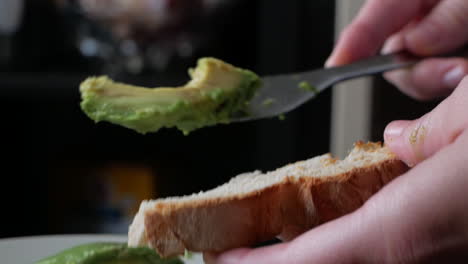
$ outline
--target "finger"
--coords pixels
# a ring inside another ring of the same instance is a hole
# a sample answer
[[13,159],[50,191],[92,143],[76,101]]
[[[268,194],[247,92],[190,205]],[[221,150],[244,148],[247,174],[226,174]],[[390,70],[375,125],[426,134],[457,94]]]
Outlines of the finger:
[[344,64],[376,54],[387,38],[404,27],[428,8],[429,3],[431,7],[439,1],[416,0],[406,1],[384,0],[369,0],[363,7],[356,18],[344,31],[341,35],[334,51],[326,63],[327,66],[335,66]]
[[382,227],[381,237],[386,240],[388,256],[398,258],[387,262],[372,262],[375,263],[465,263],[460,260],[466,260],[467,241],[466,236],[468,213],[466,206],[466,189],[468,185],[468,179],[465,175],[468,169],[466,150],[468,146],[468,131],[464,131],[457,139],[455,143],[449,145],[414,168],[396,179],[370,199],[366,205],[366,209],[371,215],[375,214],[375,218]]
[[452,51],[468,41],[468,1],[464,0],[444,0],[439,3],[427,16],[414,27],[408,31],[405,37],[405,42],[408,49],[419,55],[432,55]]
[[421,19],[419,17],[415,18],[411,21],[411,22],[404,26],[401,30],[387,38],[384,43],[381,52],[383,54],[388,54],[406,49],[405,36],[408,32],[418,24]]
[[[376,230],[363,222],[368,220],[360,216],[358,210],[356,212],[315,228],[311,230],[292,241],[271,246],[254,249],[237,249],[226,252],[219,255],[208,254],[205,258],[209,264],[262,264],[291,263],[300,264],[313,263],[317,264],[326,263],[357,263],[357,257],[365,255],[370,258],[374,257],[368,251],[370,243],[371,233]],[[351,241],[359,241],[360,243],[351,243]]]
[[427,100],[449,95],[454,89],[468,73],[468,60],[460,58],[452,58],[448,59],[429,59],[424,61],[409,69],[400,70],[389,72],[384,75],[387,80],[399,88],[404,93],[416,99],[423,100]]
[[402,50],[406,47],[403,46],[405,45],[403,36],[404,35],[396,33],[398,34],[393,35],[386,40],[383,47],[381,51],[382,54],[388,54]]
[[462,131],[468,127],[468,118],[466,118],[466,107],[468,100],[468,78],[465,78],[450,96],[429,113],[418,119],[413,121],[398,121],[390,123],[385,130],[384,135],[386,145],[404,161],[409,165],[412,166],[424,160],[451,143],[458,138]]

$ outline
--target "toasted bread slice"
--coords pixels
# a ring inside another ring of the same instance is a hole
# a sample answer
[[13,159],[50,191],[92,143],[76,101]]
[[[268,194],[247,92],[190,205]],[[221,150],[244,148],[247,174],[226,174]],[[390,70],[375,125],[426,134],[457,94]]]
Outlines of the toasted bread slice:
[[379,143],[364,143],[358,142],[348,156],[343,160],[336,160],[328,154],[292,164],[264,174],[258,171],[239,175],[225,184],[211,190],[181,197],[166,198],[143,202],[129,229],[129,246],[145,245],[156,249],[159,254],[166,257],[181,254],[186,250],[198,252],[218,252],[237,247],[251,246],[257,243],[269,240],[279,236],[287,240],[320,224],[352,212],[358,208],[375,193],[394,178],[402,174],[409,168],[385,147]]

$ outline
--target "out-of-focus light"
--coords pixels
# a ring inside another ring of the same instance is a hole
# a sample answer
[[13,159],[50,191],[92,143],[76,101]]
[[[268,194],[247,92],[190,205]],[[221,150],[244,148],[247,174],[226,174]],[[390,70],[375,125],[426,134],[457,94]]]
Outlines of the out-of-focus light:
[[79,48],[81,52],[83,55],[88,57],[95,56],[97,55],[99,47],[99,45],[96,40],[95,40],[91,38],[86,38],[82,40],[79,46]]
[[23,12],[23,0],[0,0],[0,33],[5,34],[9,34],[14,33],[18,29],[20,25]]
[[134,41],[130,40],[124,40],[121,44],[121,51],[124,55],[129,56],[135,55],[138,51],[138,49],[137,45]]

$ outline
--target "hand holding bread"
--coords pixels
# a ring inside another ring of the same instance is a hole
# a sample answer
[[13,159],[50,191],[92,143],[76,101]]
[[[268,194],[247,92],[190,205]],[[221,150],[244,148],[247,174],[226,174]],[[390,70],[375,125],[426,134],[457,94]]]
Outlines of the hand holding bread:
[[[397,156],[413,168],[391,182],[354,212],[314,228],[289,242],[257,249],[243,248],[220,253],[205,254],[207,264],[258,264],[293,263],[297,264],[354,263],[467,263],[468,259],[468,152],[468,119],[466,112],[468,105],[468,79],[461,81],[468,73],[468,61],[463,58],[426,60],[411,69],[392,72],[385,75],[387,79],[407,94],[417,99],[425,100],[453,93],[433,111],[415,121],[397,121],[390,124],[385,131],[386,144]],[[406,49],[421,55],[431,55],[452,50],[468,43],[468,2],[464,0],[417,0],[411,1],[389,0],[368,0],[354,21],[343,33],[327,65],[334,66],[348,63],[376,54],[385,43],[384,52]]]
[[313,263],[317,264],[334,263],[466,263],[468,259],[468,182],[468,118],[465,110],[468,105],[468,81],[463,81],[453,94],[431,112],[416,121],[399,121],[391,124],[387,129],[386,137],[387,145],[413,168],[390,183],[367,201],[362,207],[351,213],[335,220],[314,228],[290,242],[258,249],[241,248],[220,254],[206,254],[206,263],[227,264],[258,264],[293,263],[300,264]]
[[206,254],[207,264],[269,264],[292,263],[296,264],[363,263],[465,263],[468,258],[468,209],[467,197],[468,183],[468,156],[466,150],[468,146],[468,132],[465,131],[452,143],[391,182],[371,198],[359,209],[345,216],[312,229],[304,234],[289,242],[255,249],[243,248],[225,252],[221,254]]

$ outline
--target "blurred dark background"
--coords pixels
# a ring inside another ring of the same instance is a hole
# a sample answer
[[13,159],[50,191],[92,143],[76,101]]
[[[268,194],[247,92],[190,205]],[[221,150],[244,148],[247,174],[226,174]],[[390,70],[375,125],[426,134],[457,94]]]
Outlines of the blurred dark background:
[[261,75],[299,71],[321,67],[332,49],[334,34],[334,1],[324,0],[271,1],[229,0],[217,1],[135,0],[126,5],[116,4],[126,1],[98,0],[30,0],[24,1],[15,30],[0,30],[0,90],[2,121],[2,205],[0,237],[61,233],[126,233],[128,224],[142,199],[188,194],[215,187],[239,173],[259,169],[267,171],[295,161],[329,152],[331,90],[321,94],[319,98],[288,115],[284,121],[276,119],[211,127],[196,131],[187,136],[173,129],[166,129],[154,134],[142,135],[127,129],[106,123],[94,124],[80,109],[79,85],[87,76],[105,74],[119,81],[148,86],[178,85],[188,80],[187,69],[195,64],[197,57],[214,56],[240,67],[251,69]]

